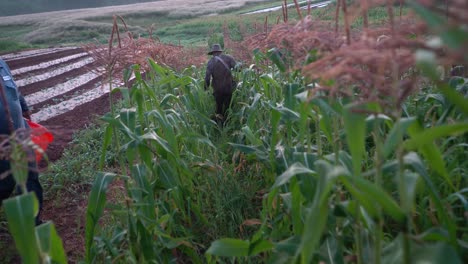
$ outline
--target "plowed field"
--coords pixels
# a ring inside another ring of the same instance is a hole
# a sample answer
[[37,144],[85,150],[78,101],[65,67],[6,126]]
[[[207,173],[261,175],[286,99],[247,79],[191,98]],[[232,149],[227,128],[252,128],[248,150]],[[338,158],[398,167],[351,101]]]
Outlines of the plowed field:
[[92,119],[105,113],[109,110],[108,97],[109,89],[101,85],[101,77],[91,70],[94,66],[93,59],[80,48],[56,48],[1,55],[1,56],[9,65],[15,80],[33,113],[32,120],[41,124],[53,132],[55,139],[51,146],[46,150],[50,161],[58,160],[65,146],[70,142],[72,134],[78,129],[84,128]]
[[[48,128],[54,135],[55,139],[46,152],[51,163],[61,157],[63,151],[71,141],[74,132],[84,128],[98,117],[109,111],[109,88],[101,84],[102,78],[91,69],[96,67],[92,57],[81,48],[69,47],[65,48],[55,48],[0,55],[9,65],[14,78],[33,113],[32,120]],[[84,243],[84,217],[86,206],[87,190],[64,190],[59,202],[56,198],[45,196],[43,215],[43,219],[53,221],[63,241],[70,263],[75,263],[83,257]],[[14,245],[7,231],[6,226],[2,224],[0,231],[0,252],[9,252],[3,263],[19,263],[20,259],[16,255]],[[40,165],[40,169],[43,173],[47,168],[47,164],[43,161]],[[72,192],[74,195],[65,195]]]

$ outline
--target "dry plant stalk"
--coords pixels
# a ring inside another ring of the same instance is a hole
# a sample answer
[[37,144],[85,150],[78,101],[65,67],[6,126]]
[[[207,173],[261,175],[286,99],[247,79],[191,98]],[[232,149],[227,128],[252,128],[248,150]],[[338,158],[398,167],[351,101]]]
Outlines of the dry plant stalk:
[[[111,72],[112,76],[122,80],[123,70],[134,64],[140,64],[142,71],[147,71],[149,68],[147,61],[150,57],[157,63],[179,70],[194,65],[202,65],[206,60],[206,56],[203,49],[190,49],[179,46],[165,44],[156,39],[150,38],[134,38],[132,33],[128,31],[127,27],[123,18],[114,16],[114,24],[107,49],[101,45],[92,43],[82,46],[93,58],[97,67],[92,68],[93,71],[107,78]],[[117,24],[117,17],[123,24],[128,37],[120,38],[119,28]],[[117,36],[118,47],[113,46],[114,40],[114,36]]]
[[[468,57],[461,49],[451,50],[444,47],[435,47],[427,44],[428,26],[413,16],[401,17],[398,22],[394,20],[393,9],[393,0],[360,0],[347,8],[344,1],[338,1],[335,23],[335,35],[332,30],[333,26],[307,16],[295,25],[285,23],[274,26],[268,35],[259,34],[252,36],[245,41],[245,45],[251,50],[258,48],[266,50],[272,47],[286,49],[295,63],[295,68],[302,71],[305,76],[311,80],[320,81],[320,88],[314,89],[314,95],[325,94],[329,96],[352,96],[356,101],[365,102],[379,102],[390,115],[400,108],[402,102],[413,92],[418,89],[418,75],[410,74],[415,67],[415,51],[421,49],[433,52],[441,65],[447,65],[454,62],[463,63],[468,62]],[[431,10],[443,16],[448,13],[452,20],[447,25],[455,24],[459,25],[468,24],[468,2],[461,0],[454,0],[449,7],[439,6],[428,0],[420,2]],[[366,19],[368,8],[386,5],[389,19],[389,24],[379,27],[373,27],[363,31],[359,29],[351,30],[349,24],[360,16]],[[338,32],[338,12],[341,8],[344,13],[345,21],[345,32]],[[319,59],[304,66],[308,53],[312,50],[316,50]],[[430,28],[439,32],[445,28],[438,29]],[[364,4],[359,7],[359,2]]]
[[298,4],[297,0],[293,0],[296,8],[296,12],[298,13],[300,21],[301,20],[303,19],[303,18],[300,8],[299,4]]
[[284,0],[284,3],[282,5],[283,16],[283,20],[286,24],[288,21],[288,9],[287,0]]

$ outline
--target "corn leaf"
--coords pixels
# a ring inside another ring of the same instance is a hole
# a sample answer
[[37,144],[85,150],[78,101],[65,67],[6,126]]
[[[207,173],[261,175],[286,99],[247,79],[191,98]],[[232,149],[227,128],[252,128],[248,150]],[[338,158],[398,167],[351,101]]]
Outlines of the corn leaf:
[[23,263],[28,264],[33,264],[40,263],[38,249],[36,244],[35,227],[35,217],[38,211],[38,202],[33,193],[29,193],[21,195],[3,201],[3,204],[8,223],[9,229],[15,241],[16,247],[22,258]]

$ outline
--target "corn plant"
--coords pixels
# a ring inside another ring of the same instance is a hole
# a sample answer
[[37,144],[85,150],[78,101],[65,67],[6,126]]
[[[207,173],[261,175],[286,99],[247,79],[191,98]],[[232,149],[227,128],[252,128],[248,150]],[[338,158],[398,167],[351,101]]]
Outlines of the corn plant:
[[[290,79],[281,87],[285,95],[280,107],[271,107],[271,122],[262,131],[272,132],[265,135],[246,133],[247,143],[237,147],[270,167],[276,168],[275,181],[264,200],[261,220],[262,224],[257,233],[248,240],[226,238],[214,241],[207,253],[210,261],[222,257],[244,257],[255,256],[261,253],[275,263],[344,263],[348,262],[367,263],[410,263],[422,261],[462,263],[461,256],[466,255],[466,230],[463,223],[466,210],[466,168],[464,144],[468,127],[466,121],[466,94],[464,90],[464,80],[454,79],[449,84],[439,81],[432,61],[422,60],[419,65],[423,72],[433,80],[439,95],[420,94],[426,98],[436,99],[442,104],[435,120],[415,118],[422,112],[411,112],[408,103],[394,115],[388,115],[383,107],[374,103],[358,104],[353,102],[353,98],[319,98],[309,99],[308,93],[313,92],[313,86],[297,80],[299,87],[292,94],[297,100],[291,102],[286,99],[294,83]],[[433,15],[418,6],[414,6],[422,15],[434,19]],[[455,30],[452,37],[461,33]],[[452,38],[444,34],[446,41]],[[285,70],[280,64],[278,70]],[[259,131],[251,128],[245,131]]]
[[67,263],[67,260],[61,239],[58,235],[52,222],[47,222],[37,226],[35,224],[35,218],[39,210],[39,203],[34,193],[27,191],[26,185],[30,163],[27,161],[31,159],[31,152],[33,144],[29,139],[25,131],[18,130],[2,142],[2,152],[6,152],[11,166],[11,172],[21,194],[15,196],[11,198],[4,200],[2,206],[4,207],[9,229],[14,240],[17,249],[23,263]]

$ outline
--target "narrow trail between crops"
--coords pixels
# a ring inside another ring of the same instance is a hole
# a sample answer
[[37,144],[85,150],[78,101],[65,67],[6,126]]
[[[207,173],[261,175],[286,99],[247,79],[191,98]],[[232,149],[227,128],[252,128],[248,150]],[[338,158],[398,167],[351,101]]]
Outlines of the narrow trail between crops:
[[[29,51],[0,55],[9,65],[14,78],[33,113],[32,120],[48,128],[54,135],[54,141],[48,148],[46,152],[50,163],[58,160],[71,141],[73,133],[84,128],[99,117],[109,111],[109,87],[101,84],[102,78],[95,70],[97,65],[93,60],[82,48],[70,47],[63,47]],[[83,258],[84,250],[84,224],[88,190],[68,190],[66,185],[59,198],[44,196],[44,202],[43,219],[53,221],[62,240],[70,263],[75,263]],[[0,228],[0,241],[13,241],[5,228]],[[8,244],[0,243],[0,251],[9,250],[15,250],[13,243],[9,243],[8,248],[3,248]],[[38,165],[42,173],[48,170],[48,164],[43,161]],[[10,259],[6,259],[7,263],[20,263],[16,255]]]

